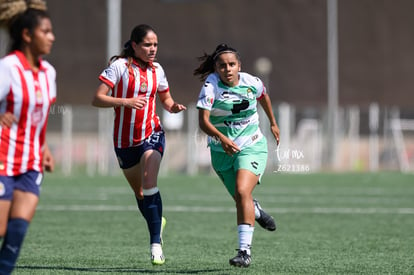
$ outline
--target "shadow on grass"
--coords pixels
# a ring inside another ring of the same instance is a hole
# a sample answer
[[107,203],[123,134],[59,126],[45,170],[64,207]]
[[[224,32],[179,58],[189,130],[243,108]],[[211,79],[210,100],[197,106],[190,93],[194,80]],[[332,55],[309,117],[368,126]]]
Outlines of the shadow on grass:
[[210,269],[188,270],[160,270],[140,268],[127,268],[123,267],[103,268],[96,267],[92,268],[84,267],[70,267],[48,266],[16,266],[16,269],[20,270],[24,270],[24,269],[33,271],[37,270],[62,271],[67,271],[90,272],[115,273],[132,273],[155,274],[159,273],[174,274],[207,274],[212,272],[216,272],[223,271],[222,269]]

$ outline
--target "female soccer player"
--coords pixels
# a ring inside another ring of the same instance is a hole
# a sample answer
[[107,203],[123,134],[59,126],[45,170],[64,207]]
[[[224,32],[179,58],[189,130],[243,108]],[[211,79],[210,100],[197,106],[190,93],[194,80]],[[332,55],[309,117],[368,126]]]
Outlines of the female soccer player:
[[164,131],[155,110],[156,94],[158,94],[163,107],[171,113],[177,113],[187,109],[186,107],[175,102],[170,94],[167,79],[163,69],[160,64],[155,61],[158,45],[158,40],[155,32],[150,26],[143,24],[137,26],[133,29],[129,40],[125,45],[124,49],[120,56],[111,57],[110,64],[101,74],[99,78],[102,82],[97,89],[92,105],[99,107],[113,107],[115,111],[114,130],[113,140],[116,154],[121,169],[135,194],[139,210],[146,220],[150,235],[151,262],[155,265],[162,265],[165,261],[161,245],[161,232],[166,220],[162,216],[162,200],[157,184],[157,177],[165,145]]
[[272,111],[271,101],[261,80],[247,73],[241,72],[241,64],[239,54],[236,50],[224,44],[220,44],[211,55],[206,54],[198,59],[203,63],[194,71],[194,75],[199,75],[204,84],[201,90],[197,104],[199,111],[199,126],[209,136],[208,143],[210,148],[212,165],[215,171],[236,203],[239,245],[238,254],[228,262],[232,265],[242,267],[248,267],[251,262],[251,245],[253,236],[255,220],[262,226],[271,231],[276,229],[273,218],[263,211],[257,201],[253,199],[252,194],[254,187],[259,183],[265,169],[267,160],[267,142],[259,128],[259,119],[257,111],[257,101],[261,104],[270,122],[271,132],[279,143],[279,129]]
[[0,17],[3,22],[7,23],[12,44],[9,54],[0,60],[0,239],[4,237],[0,252],[0,274],[11,274],[17,260],[27,229],[34,215],[39,198],[39,191],[42,180],[43,170],[52,171],[54,167],[53,159],[45,141],[46,128],[50,106],[56,99],[55,69],[40,57],[50,52],[55,39],[50,18],[46,11],[46,7],[37,1],[33,6],[30,2],[26,5],[26,1],[20,1],[20,5],[11,2],[7,9],[2,8],[3,13]]

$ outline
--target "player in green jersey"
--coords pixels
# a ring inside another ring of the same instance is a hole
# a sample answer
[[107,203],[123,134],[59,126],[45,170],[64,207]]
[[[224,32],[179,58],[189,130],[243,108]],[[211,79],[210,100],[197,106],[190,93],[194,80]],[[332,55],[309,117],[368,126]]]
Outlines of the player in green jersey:
[[257,101],[262,106],[269,120],[271,131],[277,143],[279,143],[279,129],[272,111],[271,101],[261,80],[247,73],[241,72],[241,63],[239,54],[235,49],[221,43],[211,55],[206,54],[198,59],[202,62],[194,72],[204,83],[197,104],[199,111],[199,126],[208,136],[208,144],[210,148],[212,164],[213,168],[224,184],[236,203],[239,244],[238,254],[228,262],[233,266],[248,267],[251,261],[251,245],[253,236],[255,220],[263,227],[271,231],[276,229],[274,219],[261,209],[257,201],[253,199],[252,194],[255,187],[260,181],[266,167],[267,157],[267,142],[259,127],[259,117],[257,111]]

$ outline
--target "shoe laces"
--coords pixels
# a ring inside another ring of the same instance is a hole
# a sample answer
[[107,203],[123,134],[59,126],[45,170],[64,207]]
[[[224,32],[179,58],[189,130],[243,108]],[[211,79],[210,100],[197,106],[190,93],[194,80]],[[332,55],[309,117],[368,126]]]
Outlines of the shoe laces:
[[236,249],[236,251],[238,251],[237,257],[238,256],[244,258],[242,259],[250,257],[250,255],[248,255],[246,250]]

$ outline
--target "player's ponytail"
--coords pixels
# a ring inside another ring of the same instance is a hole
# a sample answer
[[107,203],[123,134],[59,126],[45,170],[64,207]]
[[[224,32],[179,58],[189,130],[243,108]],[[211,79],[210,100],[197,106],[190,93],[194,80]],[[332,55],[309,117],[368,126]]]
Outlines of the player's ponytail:
[[147,33],[151,31],[155,33],[156,33],[154,29],[150,26],[145,24],[141,24],[139,25],[138,25],[133,29],[131,33],[130,38],[124,45],[124,47],[120,55],[116,55],[111,57],[110,59],[110,63],[119,58],[126,58],[128,61],[128,66],[131,64],[134,59],[136,59],[134,50],[133,50],[132,46],[132,42],[134,42],[138,44],[142,42]]

